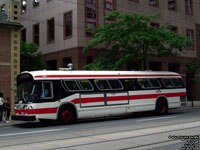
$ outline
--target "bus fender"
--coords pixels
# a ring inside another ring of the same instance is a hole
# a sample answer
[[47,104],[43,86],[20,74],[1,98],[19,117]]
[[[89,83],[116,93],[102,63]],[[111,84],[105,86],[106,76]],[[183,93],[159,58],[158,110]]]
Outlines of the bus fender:
[[57,111],[57,120],[59,116],[59,112],[62,107],[69,107],[73,108],[75,113],[76,118],[76,120],[78,116],[77,115],[77,110],[75,106],[72,102],[64,102],[66,103],[61,103]]

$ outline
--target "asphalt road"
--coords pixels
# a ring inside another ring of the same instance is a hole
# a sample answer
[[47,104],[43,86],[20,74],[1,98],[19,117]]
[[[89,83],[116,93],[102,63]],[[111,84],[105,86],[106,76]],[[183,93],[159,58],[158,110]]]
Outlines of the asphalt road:
[[144,149],[147,150],[151,149],[156,150],[178,150],[185,146],[198,148],[199,140],[194,140],[194,138],[199,138],[200,132],[200,109],[190,109],[188,110],[172,110],[168,115],[162,116],[155,116],[150,113],[138,113],[133,115],[123,116],[112,118],[79,121],[75,124],[69,125],[64,125],[56,123],[52,123],[47,125],[42,125],[37,122],[31,123],[24,123],[12,126],[5,126],[0,128],[0,150],[127,150],[136,149],[140,150]]

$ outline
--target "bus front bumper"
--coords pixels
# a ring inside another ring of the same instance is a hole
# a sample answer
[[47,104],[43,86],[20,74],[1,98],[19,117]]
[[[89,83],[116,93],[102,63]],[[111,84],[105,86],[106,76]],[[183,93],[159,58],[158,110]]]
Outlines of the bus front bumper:
[[12,120],[16,120],[25,121],[35,121],[36,120],[36,116],[23,116],[17,115],[13,115],[12,118]]

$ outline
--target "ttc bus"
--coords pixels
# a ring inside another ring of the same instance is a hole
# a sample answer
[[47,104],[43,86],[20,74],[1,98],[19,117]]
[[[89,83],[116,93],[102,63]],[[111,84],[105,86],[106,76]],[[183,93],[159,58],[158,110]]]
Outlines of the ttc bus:
[[78,119],[100,117],[110,116],[129,113],[147,111],[154,111],[158,114],[162,115],[168,113],[168,109],[172,109],[179,108],[187,102],[186,91],[181,76],[178,74],[173,72],[141,71],[69,71],[62,69],[56,71],[45,71],[47,70],[40,71],[24,72],[17,76],[17,87],[18,97],[15,106],[15,115],[11,116],[13,120],[21,120],[32,121],[37,120],[44,121],[45,119],[52,120],[57,120],[66,123],[72,123]]

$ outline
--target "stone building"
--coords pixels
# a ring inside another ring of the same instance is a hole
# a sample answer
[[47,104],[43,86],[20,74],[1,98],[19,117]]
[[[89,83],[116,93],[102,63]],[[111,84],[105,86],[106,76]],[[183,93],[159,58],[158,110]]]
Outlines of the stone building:
[[8,12],[9,16],[3,11],[0,12],[0,92],[4,93],[4,98],[10,97],[11,98],[12,108],[13,108],[16,97],[17,90],[16,89],[16,77],[18,73],[19,75],[20,69],[20,29],[22,26],[19,22],[20,13],[19,11],[20,7],[20,3],[18,2],[13,2],[8,4],[9,7]]
[[[193,40],[193,46],[187,53],[183,54],[179,57],[157,58],[148,59],[148,70],[166,70],[178,72],[185,78],[184,66],[179,63],[179,60],[187,59],[191,59],[195,57],[200,57],[200,7],[199,0],[74,0],[70,1],[62,0],[42,0],[38,1],[34,0],[21,0],[22,9],[21,10],[22,15],[21,22],[24,26],[21,33],[23,41],[36,43],[39,47],[39,50],[42,51],[44,57],[50,69],[56,69],[61,67],[65,67],[68,63],[72,62],[76,69],[83,69],[83,66],[93,61],[98,55],[98,47],[93,51],[83,54],[82,50],[87,44],[90,37],[90,33],[85,31],[85,28],[92,25],[97,26],[102,26],[105,22],[104,16],[109,12],[113,10],[119,10],[125,13],[154,14],[159,14],[160,18],[150,25],[157,26],[166,23],[170,23],[174,32],[184,34]],[[141,69],[140,65],[136,65],[135,62],[128,64],[128,70],[137,69]],[[200,99],[200,93],[195,91],[195,98]],[[6,0],[2,0],[0,6],[3,6]],[[195,89],[200,89],[200,85],[196,84]]]

